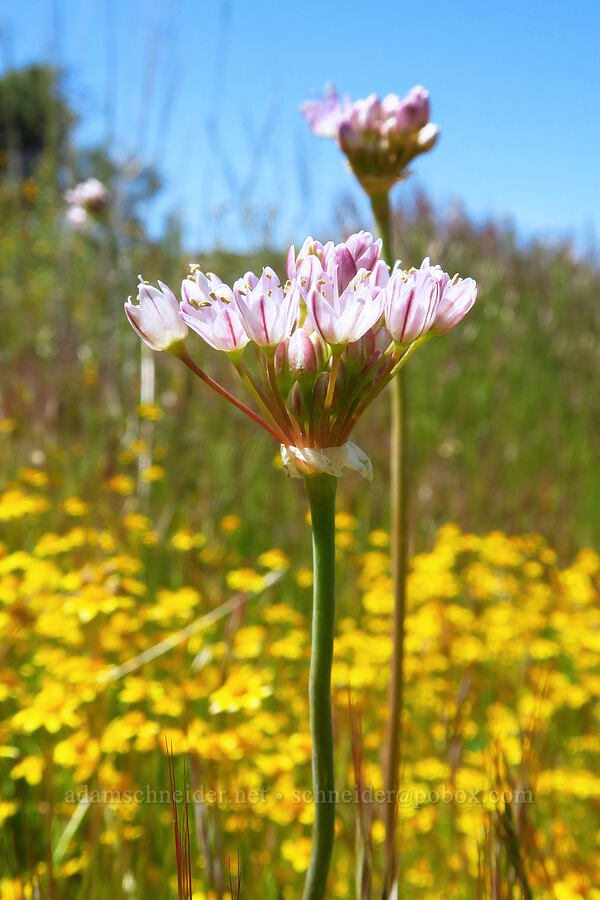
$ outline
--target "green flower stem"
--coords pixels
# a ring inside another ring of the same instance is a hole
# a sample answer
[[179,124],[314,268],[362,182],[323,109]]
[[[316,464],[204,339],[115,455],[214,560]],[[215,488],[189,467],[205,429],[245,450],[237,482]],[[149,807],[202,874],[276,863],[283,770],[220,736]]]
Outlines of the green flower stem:
[[[386,799],[384,810],[385,838],[384,852],[385,880],[384,896],[388,895],[394,880],[395,856],[394,850],[396,831],[396,801],[402,752],[402,722],[404,675],[404,648],[408,559],[408,429],[406,377],[404,371],[399,371],[392,383],[391,400],[391,420],[392,424],[390,458],[391,486],[391,550],[394,597],[393,644],[388,701],[389,706],[384,767],[384,787]],[[382,256],[390,267],[394,264],[391,208],[388,193],[371,196],[372,211],[383,243]]]
[[392,219],[391,208],[388,191],[383,193],[369,195],[373,214],[382,243],[382,249],[381,256],[390,267],[394,264]]
[[305,483],[310,505],[313,540],[313,569],[314,573],[312,646],[309,688],[314,804],[313,839],[311,857],[304,888],[303,900],[324,900],[334,837],[335,811],[335,792],[331,698],[331,672],[333,652],[335,605],[335,502],[337,478],[325,474],[305,476]]

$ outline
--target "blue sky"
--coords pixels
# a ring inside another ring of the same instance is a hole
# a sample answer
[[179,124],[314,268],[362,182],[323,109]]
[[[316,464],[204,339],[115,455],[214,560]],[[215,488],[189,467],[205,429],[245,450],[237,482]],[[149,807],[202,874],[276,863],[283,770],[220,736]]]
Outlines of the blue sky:
[[[300,241],[307,232],[326,237],[335,229],[334,208],[350,195],[367,222],[368,209],[333,142],[313,137],[297,108],[304,99],[319,94],[328,81],[355,97],[392,91],[402,93],[421,82],[431,93],[432,117],[443,133],[437,149],[415,161],[412,185],[423,187],[441,207],[459,199],[471,215],[513,218],[522,235],[573,236],[581,247],[600,232],[600,5],[597,0],[504,0],[500,2],[403,2],[294,3],[240,0],[29,0],[4,6],[0,66],[19,65],[42,59],[57,62],[66,69],[69,95],[82,120],[76,136],[82,145],[103,140],[109,132],[118,159],[138,158],[155,164],[166,180],[164,193],[149,213],[153,230],[159,230],[168,210],[178,211],[189,247],[204,248],[218,242],[242,248],[259,243],[264,234],[279,242]],[[396,198],[407,197],[411,188],[399,185]]]

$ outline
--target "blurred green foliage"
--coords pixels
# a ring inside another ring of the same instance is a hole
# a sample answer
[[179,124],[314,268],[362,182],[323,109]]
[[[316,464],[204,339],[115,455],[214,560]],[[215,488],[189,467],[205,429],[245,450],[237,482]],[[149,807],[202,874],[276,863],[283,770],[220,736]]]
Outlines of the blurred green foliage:
[[33,166],[44,150],[49,150],[56,154],[62,152],[70,127],[75,123],[75,117],[60,93],[59,86],[59,74],[53,67],[44,65],[32,65],[25,68],[7,72],[0,80],[0,150],[2,154],[2,164],[24,175],[31,174]]

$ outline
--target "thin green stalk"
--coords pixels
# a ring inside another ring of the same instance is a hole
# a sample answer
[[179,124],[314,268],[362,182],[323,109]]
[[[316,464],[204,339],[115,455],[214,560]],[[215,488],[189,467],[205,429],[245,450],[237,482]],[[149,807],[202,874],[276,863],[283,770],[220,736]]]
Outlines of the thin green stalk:
[[370,200],[373,214],[382,243],[382,247],[381,256],[388,265],[392,267],[395,261],[393,247],[393,236],[391,206],[388,192],[370,196]]
[[358,420],[373,402],[382,390],[392,381],[396,380],[404,366],[413,354],[429,337],[425,336],[417,339],[396,359],[390,372],[380,382],[355,408],[350,410],[346,415],[348,421],[342,433],[342,442],[346,441]]
[[324,442],[326,440],[328,432],[328,422],[334,394],[336,383],[337,372],[341,361],[341,352],[334,352],[332,357],[327,390],[324,407],[322,415],[321,428],[321,441]]
[[402,755],[402,717],[404,697],[404,649],[406,606],[406,587],[408,568],[408,432],[406,379],[404,371],[400,371],[392,383],[391,478],[391,526],[393,586],[394,590],[393,641],[388,703],[390,712],[386,741],[386,754],[384,764],[384,788],[387,792],[384,814],[386,833],[385,860],[389,891],[392,887],[394,872],[394,849],[396,833],[396,800],[399,784],[399,772]]
[[289,433],[290,438],[297,447],[301,443],[301,437],[294,421],[287,408],[284,400],[281,394],[277,380],[274,361],[274,354],[267,355],[263,353],[266,360],[267,374],[272,393],[281,412],[283,420]]
[[[391,400],[391,420],[392,424],[390,458],[391,528],[391,552],[394,596],[394,610],[392,635],[393,643],[388,701],[389,708],[383,778],[386,801],[384,807],[385,840],[384,851],[385,882],[384,897],[388,896],[394,880],[395,872],[396,803],[402,752],[402,724],[404,673],[404,649],[406,602],[406,584],[408,568],[408,430],[406,377],[404,371],[399,371],[392,383]],[[391,267],[394,263],[391,207],[388,192],[370,197],[374,217],[382,240],[382,256]]]
[[333,652],[335,606],[335,500],[337,481],[335,477],[324,474],[305,476],[305,483],[310,505],[313,540],[313,565],[314,575],[312,643],[309,690],[312,743],[312,764],[314,803],[313,839],[311,857],[304,888],[303,900],[324,900],[334,837],[335,811],[335,792],[331,698],[331,672]]
[[183,342],[174,353],[178,358],[206,384],[226,399],[233,405],[248,416],[256,423],[266,430],[278,443],[282,443],[282,436],[256,413],[235,397],[196,365],[189,355]]
[[278,420],[269,406],[266,398],[264,394],[256,383],[252,376],[242,362],[234,364],[237,371],[245,385],[256,401],[270,423],[277,429],[283,431],[282,423]]

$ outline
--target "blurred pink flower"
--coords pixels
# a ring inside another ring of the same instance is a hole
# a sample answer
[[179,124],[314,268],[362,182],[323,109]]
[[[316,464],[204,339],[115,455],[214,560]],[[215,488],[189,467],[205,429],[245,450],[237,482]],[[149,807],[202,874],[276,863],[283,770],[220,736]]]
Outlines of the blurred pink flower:
[[65,192],[65,200],[69,205],[82,207],[89,212],[100,212],[106,205],[110,196],[108,189],[96,178],[92,177],[78,184],[73,188]]
[[335,139],[346,156],[355,175],[369,194],[385,192],[398,180],[406,176],[406,169],[412,158],[433,148],[439,135],[439,127],[429,122],[430,113],[429,92],[419,85],[412,88],[405,97],[390,93],[382,100],[373,93],[366,98],[353,101],[348,97],[340,98],[332,87],[323,100],[308,101],[302,105],[301,110],[316,135]]
[[322,100],[307,101],[301,106],[301,110],[316,135],[338,140],[340,126],[352,116],[353,105],[349,97],[339,98],[333,86],[329,86],[325,96]]
[[67,209],[66,218],[68,224],[77,230],[82,230],[86,228],[89,223],[89,217],[87,212],[84,207],[77,204],[73,204]]

